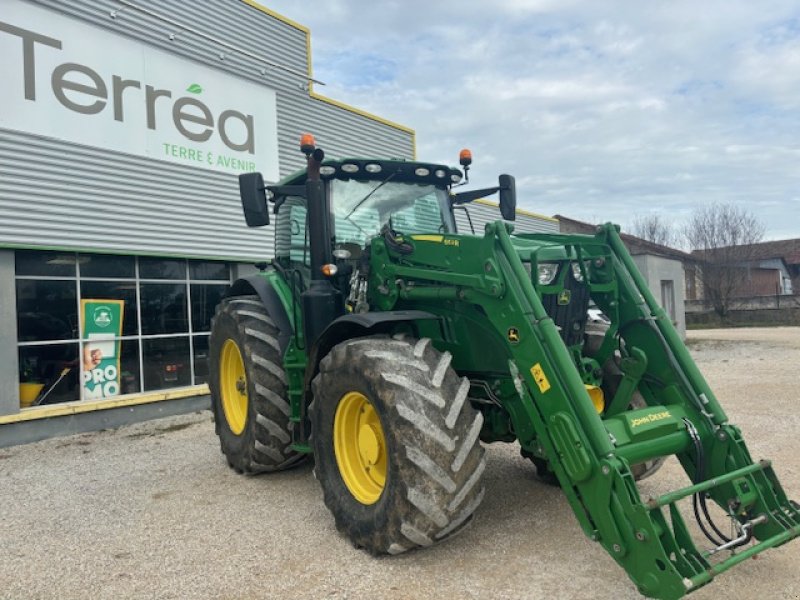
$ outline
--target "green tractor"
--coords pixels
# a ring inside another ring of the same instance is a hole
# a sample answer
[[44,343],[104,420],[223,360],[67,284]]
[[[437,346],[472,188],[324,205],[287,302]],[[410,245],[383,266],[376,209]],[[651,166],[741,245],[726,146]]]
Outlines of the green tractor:
[[[269,225],[269,202],[273,203],[275,256],[257,275],[238,280],[216,310],[210,340],[210,385],[217,432],[229,465],[240,473],[258,473],[289,468],[313,453],[317,477],[338,529],[371,554],[396,554],[445,540],[468,524],[483,498],[484,443],[517,441],[542,478],[560,485],[583,530],[621,565],[643,595],[666,600],[682,597],[743,560],[800,535],[800,511],[787,498],[768,461],[753,462],[737,427],[732,425],[686,349],[667,315],[655,300],[612,224],[600,226],[595,235],[512,234],[513,226],[500,220],[487,225],[482,236],[457,234],[453,208],[497,192],[504,220],[515,219],[514,178],[501,174],[497,188],[457,192],[472,159],[462,152],[462,170],[437,164],[383,159],[327,160],[308,135],[301,142],[308,168],[266,187],[259,173],[240,175],[241,200],[249,227]],[[656,498],[641,499],[636,482],[674,454],[693,484]],[[677,504],[685,499],[708,543],[699,549]],[[606,324],[586,324],[589,306],[605,314]]]

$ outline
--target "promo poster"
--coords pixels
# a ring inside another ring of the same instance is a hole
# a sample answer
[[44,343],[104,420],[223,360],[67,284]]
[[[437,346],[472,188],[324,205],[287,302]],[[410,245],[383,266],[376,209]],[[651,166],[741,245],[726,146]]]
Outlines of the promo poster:
[[84,390],[84,399],[96,399],[109,398],[120,394],[120,360],[121,342],[118,338],[122,335],[124,300],[81,299],[81,307],[83,330],[82,375]]

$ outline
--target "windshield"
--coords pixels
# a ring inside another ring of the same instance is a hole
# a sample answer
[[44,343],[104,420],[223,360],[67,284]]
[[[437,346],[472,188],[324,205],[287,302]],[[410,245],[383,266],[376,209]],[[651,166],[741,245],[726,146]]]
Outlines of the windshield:
[[356,243],[363,247],[368,239],[378,234],[383,225],[388,223],[395,230],[404,234],[423,233],[454,232],[455,228],[449,210],[449,200],[446,190],[427,184],[387,181],[332,180],[332,203],[335,222],[335,237],[337,243]]

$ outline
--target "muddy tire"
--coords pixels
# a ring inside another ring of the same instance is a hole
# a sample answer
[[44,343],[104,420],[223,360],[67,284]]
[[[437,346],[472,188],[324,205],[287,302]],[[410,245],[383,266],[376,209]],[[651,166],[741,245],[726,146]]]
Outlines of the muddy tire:
[[252,474],[285,469],[301,462],[304,456],[291,449],[291,434],[290,409],[286,392],[287,381],[277,340],[277,329],[258,296],[239,296],[223,300],[218,306],[213,320],[209,343],[209,384],[216,432],[219,437],[221,449],[231,467],[241,473]]
[[484,417],[468,402],[469,380],[457,376],[450,366],[451,354],[433,349],[430,339],[396,339],[385,337],[364,337],[340,343],[321,362],[319,375],[313,381],[314,400],[311,409],[315,473],[323,488],[325,503],[332,513],[338,530],[348,536],[354,545],[375,554],[396,554],[442,541],[463,529],[484,497],[482,476],[486,463],[479,436]]

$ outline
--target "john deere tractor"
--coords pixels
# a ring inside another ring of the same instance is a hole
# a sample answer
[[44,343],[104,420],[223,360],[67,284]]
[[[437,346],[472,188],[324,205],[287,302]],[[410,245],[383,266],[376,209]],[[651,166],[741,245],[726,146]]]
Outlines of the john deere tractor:
[[[274,258],[255,275],[239,280],[217,308],[210,339],[210,386],[220,446],[231,467],[245,474],[287,469],[313,454],[315,472],[338,529],[371,554],[397,554],[445,540],[468,524],[483,499],[484,443],[517,441],[542,478],[559,484],[583,530],[622,566],[643,595],[671,600],[699,588],[739,562],[800,535],[799,507],[787,498],[768,461],[753,462],[738,428],[731,424],[664,311],[655,300],[612,224],[599,226],[595,235],[514,234],[512,225],[501,220],[487,225],[483,235],[458,234],[453,210],[475,199],[499,193],[500,212],[506,221],[515,219],[515,179],[501,174],[497,188],[458,191],[472,159],[462,152],[461,169],[421,162],[377,159],[327,160],[308,135],[301,142],[308,168],[267,186],[259,173],[240,175],[240,190],[246,223],[253,228],[274,223]],[[656,498],[642,499],[636,484],[670,455],[676,456],[692,484]],[[587,308],[603,311],[607,324],[587,326]],[[699,529],[689,526],[683,514],[691,514]]]

